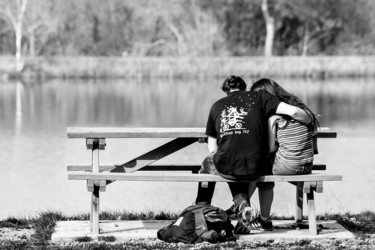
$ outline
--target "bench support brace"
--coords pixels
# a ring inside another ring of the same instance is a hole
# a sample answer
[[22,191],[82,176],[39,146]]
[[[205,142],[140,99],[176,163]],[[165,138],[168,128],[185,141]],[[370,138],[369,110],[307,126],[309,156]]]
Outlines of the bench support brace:
[[[140,156],[127,162],[117,166],[109,172],[114,173],[120,173],[122,172],[131,173],[136,171],[175,152],[192,144],[198,141],[196,138],[177,138],[159,147]],[[107,185],[115,181],[108,180]]]

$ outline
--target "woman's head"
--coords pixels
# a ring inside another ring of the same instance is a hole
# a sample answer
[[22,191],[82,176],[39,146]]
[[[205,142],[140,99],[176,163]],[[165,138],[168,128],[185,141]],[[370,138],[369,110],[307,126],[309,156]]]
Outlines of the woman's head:
[[316,132],[319,126],[319,122],[317,118],[317,115],[305,104],[297,97],[284,89],[275,81],[271,79],[267,78],[263,78],[253,83],[253,84],[250,89],[250,91],[263,91],[267,92],[272,95],[277,97],[279,100],[288,104],[291,105],[298,107],[302,109],[309,115],[313,129]]
[[225,79],[222,85],[222,90],[226,93],[228,94],[231,90],[237,90],[235,89],[242,90],[246,90],[246,84],[244,80],[240,77],[235,75],[231,75]]
[[263,78],[253,83],[250,90],[253,91],[257,91],[262,90],[267,92],[273,95],[273,96],[277,96],[277,97],[283,93],[288,93],[278,84],[274,80],[267,78]]

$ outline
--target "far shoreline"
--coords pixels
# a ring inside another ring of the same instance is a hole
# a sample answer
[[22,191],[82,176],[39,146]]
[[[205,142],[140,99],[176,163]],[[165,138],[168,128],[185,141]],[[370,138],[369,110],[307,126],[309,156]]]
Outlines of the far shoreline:
[[193,79],[222,78],[232,74],[248,77],[310,78],[316,78],[321,79],[343,77],[347,78],[364,77],[375,77],[375,57],[347,56],[317,56],[305,57],[299,56],[277,57],[174,57],[77,57],[43,57],[25,58],[24,68],[21,73],[15,73],[15,60],[13,56],[0,56],[0,77],[3,81],[16,79],[68,79],[72,78],[87,79],[152,79],[156,78],[165,79]]

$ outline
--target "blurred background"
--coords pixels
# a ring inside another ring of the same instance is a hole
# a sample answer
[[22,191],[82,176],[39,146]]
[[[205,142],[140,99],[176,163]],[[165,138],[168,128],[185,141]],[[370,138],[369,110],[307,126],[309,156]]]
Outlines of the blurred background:
[[[66,138],[67,126],[172,127],[205,127],[209,110],[214,101],[225,95],[219,88],[226,77],[233,74],[242,76],[250,86],[258,78],[271,77],[289,91],[297,95],[319,114],[322,127],[329,127],[338,132],[338,139],[321,139],[315,162],[327,164],[327,173],[342,174],[344,182],[324,183],[324,193],[316,195],[317,213],[375,211],[375,201],[372,193],[375,188],[375,148],[374,143],[375,107],[375,0],[161,0],[157,1],[147,0],[0,0],[0,185],[2,192],[0,199],[0,217],[34,215],[38,211],[55,210],[70,214],[90,212],[90,196],[83,182],[67,180],[66,165],[90,164],[90,152],[86,149],[84,140]],[[125,210],[129,211],[164,210],[179,211],[194,202],[197,189],[196,183],[117,182],[110,185],[102,196],[101,210]],[[101,158],[104,163],[121,164],[148,151],[166,140],[133,139],[129,140],[109,140]],[[280,215],[293,215],[294,186],[283,183],[276,186],[273,213]],[[208,151],[205,144],[197,144],[164,159],[162,163],[170,164],[183,161],[192,164],[200,163]],[[217,184],[213,204],[225,208],[232,204],[227,184]],[[258,204],[256,195],[251,202]]]

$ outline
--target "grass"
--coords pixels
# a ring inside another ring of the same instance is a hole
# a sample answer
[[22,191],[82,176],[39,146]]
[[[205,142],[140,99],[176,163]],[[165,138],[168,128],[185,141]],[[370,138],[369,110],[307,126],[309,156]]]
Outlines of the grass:
[[333,215],[327,215],[322,219],[328,219],[335,220],[346,228],[358,235],[363,234],[375,234],[375,213],[368,211],[357,214],[354,214],[346,213],[342,215],[335,214]]
[[18,229],[23,228],[30,228],[28,220],[24,218],[20,219],[14,217],[10,217],[2,221],[0,221],[0,228],[14,228]]
[[[61,212],[51,211],[45,211],[32,218],[18,218],[10,217],[4,220],[0,221],[0,249],[211,249],[303,249],[375,249],[375,213],[370,211],[354,214],[350,213],[340,214],[327,214],[318,216],[318,220],[335,220],[355,234],[355,239],[342,240],[328,239],[318,241],[310,240],[298,240],[291,242],[275,240],[244,242],[229,242],[217,244],[211,244],[206,242],[193,245],[178,243],[167,243],[154,239],[119,241],[113,236],[104,236],[95,241],[89,237],[81,237],[70,243],[54,243],[50,242],[51,236],[57,221],[76,220],[88,220],[88,214],[65,216]],[[159,220],[163,219],[170,220],[176,219],[178,215],[172,212],[155,212],[151,211],[141,212],[113,211],[115,212],[102,212],[99,219],[104,220]],[[18,231],[32,229],[33,231],[30,237],[20,237],[12,239],[3,239],[1,232],[6,229]],[[277,217],[276,219],[292,219],[289,217]]]
[[117,211],[105,212],[105,211],[100,214],[100,219],[103,220],[172,220],[177,218],[178,216],[176,213],[172,212],[167,212],[163,211],[157,212],[151,211],[137,212]]

